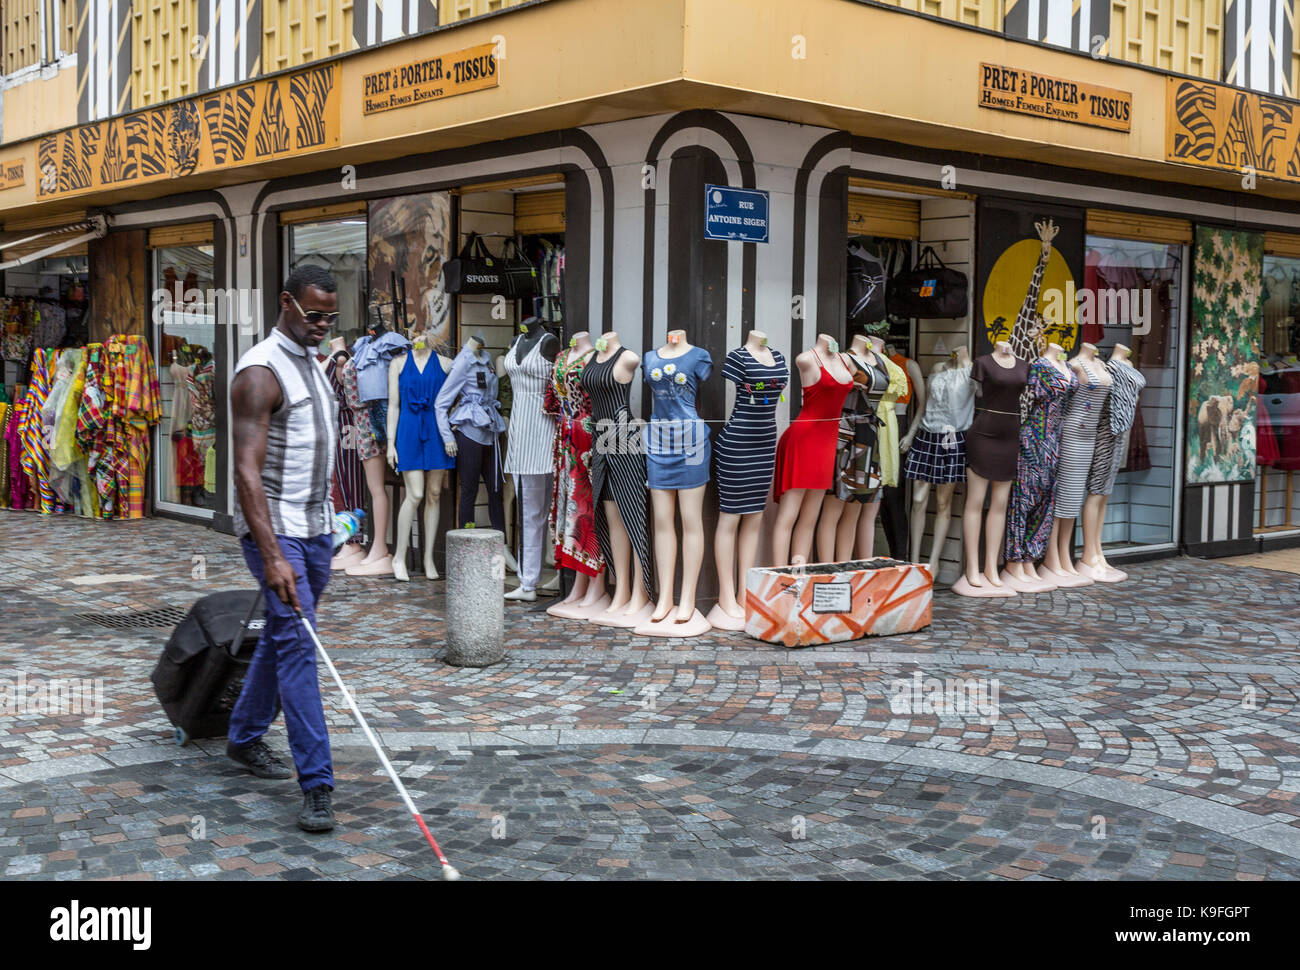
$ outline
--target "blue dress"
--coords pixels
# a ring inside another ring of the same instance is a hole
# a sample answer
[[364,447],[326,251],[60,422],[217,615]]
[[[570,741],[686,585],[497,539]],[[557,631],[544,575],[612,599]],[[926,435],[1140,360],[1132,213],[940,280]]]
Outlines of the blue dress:
[[643,377],[653,396],[652,417],[646,429],[647,475],[649,487],[653,489],[691,489],[705,484],[709,481],[711,450],[707,424],[698,417],[695,406],[698,384],[708,378],[712,370],[712,361],[707,351],[693,346],[683,356],[663,358],[656,350],[648,350],[642,362]]
[[397,468],[399,472],[451,469],[455,467],[455,460],[447,455],[438,427],[435,411],[435,401],[446,377],[437,354],[430,354],[422,373],[414,361],[414,354],[409,351],[399,376],[399,388],[400,409],[394,444],[397,452]]

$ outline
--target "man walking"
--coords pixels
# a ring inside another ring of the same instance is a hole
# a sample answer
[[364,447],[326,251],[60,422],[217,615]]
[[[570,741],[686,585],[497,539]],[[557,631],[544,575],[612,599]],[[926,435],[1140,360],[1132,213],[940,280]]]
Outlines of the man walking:
[[284,283],[276,327],[237,361],[231,393],[236,503],[233,522],[249,569],[261,585],[267,608],[266,622],[230,720],[227,755],[259,778],[288,779],[293,773],[261,740],[281,705],[304,803],[297,825],[307,831],[328,831],[334,827],[332,759],[319,687],[314,646],[298,619],[298,610],[315,626],[315,606],[330,576],[333,521],[330,484],[337,446],[337,401],[322,368],[316,362],[316,348],[338,320],[336,282],[325,268],[307,266],[295,269]]

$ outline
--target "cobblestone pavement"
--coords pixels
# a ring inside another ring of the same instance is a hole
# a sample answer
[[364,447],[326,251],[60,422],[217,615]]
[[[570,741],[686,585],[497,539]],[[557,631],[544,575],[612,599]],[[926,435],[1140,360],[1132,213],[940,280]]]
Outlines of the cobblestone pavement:
[[[1129,583],[988,602],[936,594],[933,626],[917,634],[791,652],[734,633],[663,641],[548,617],[543,604],[507,607],[508,661],[485,670],[458,670],[441,664],[443,583],[337,577],[322,606],[321,635],[456,865],[469,877],[545,878],[1263,879],[1300,877],[1300,626],[1292,574],[1175,558],[1132,567]],[[36,713],[0,717],[0,875],[9,878],[434,878],[428,850],[331,684],[324,690],[338,770],[338,828],[329,836],[305,836],[292,823],[300,801],[295,784],[254,780],[225,762],[218,740],[176,747],[147,678],[170,628],[110,627],[134,612],[187,607],[202,594],[251,585],[233,539],[166,519],[113,524],[0,512],[0,679],[103,678],[104,718]],[[915,676],[980,686],[993,708],[896,714],[890,703]],[[267,738],[286,751],[282,726]]]

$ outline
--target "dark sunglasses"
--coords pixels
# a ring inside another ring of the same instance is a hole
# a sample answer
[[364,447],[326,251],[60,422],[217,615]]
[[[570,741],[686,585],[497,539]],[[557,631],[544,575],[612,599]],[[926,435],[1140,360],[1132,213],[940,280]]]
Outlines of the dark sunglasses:
[[292,302],[302,316],[305,323],[309,325],[314,325],[324,322],[332,327],[339,320],[340,312],[304,311],[296,299],[290,294]]

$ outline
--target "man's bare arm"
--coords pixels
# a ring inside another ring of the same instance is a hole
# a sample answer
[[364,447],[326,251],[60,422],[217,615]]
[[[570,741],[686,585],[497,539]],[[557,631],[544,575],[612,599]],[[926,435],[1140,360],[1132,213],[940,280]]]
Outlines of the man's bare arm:
[[296,576],[283,555],[271,524],[268,502],[261,476],[266,458],[267,438],[271,413],[279,406],[282,397],[278,381],[271,370],[263,366],[251,366],[239,373],[231,384],[231,406],[234,449],[234,478],[237,497],[251,536],[261,553],[267,585],[285,604],[300,610],[296,589]]

